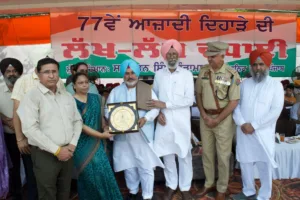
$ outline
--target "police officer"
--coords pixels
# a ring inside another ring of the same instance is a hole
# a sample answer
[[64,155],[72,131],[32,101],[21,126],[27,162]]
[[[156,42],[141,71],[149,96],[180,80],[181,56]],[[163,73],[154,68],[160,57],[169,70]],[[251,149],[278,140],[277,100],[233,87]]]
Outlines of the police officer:
[[[211,42],[207,43],[208,48],[205,54],[209,64],[202,67],[196,83],[196,87],[197,105],[201,113],[200,124],[200,128],[203,150],[203,163],[206,179],[204,187],[197,195],[197,197],[201,197],[210,192],[217,190],[216,200],[225,200],[225,193],[227,189],[229,178],[230,157],[232,148],[232,143],[235,131],[235,125],[231,114],[238,104],[240,97],[240,78],[238,73],[231,67],[224,63],[224,59],[225,53],[228,48],[228,44],[221,42]],[[217,153],[218,166],[218,180],[215,185],[215,153]]]

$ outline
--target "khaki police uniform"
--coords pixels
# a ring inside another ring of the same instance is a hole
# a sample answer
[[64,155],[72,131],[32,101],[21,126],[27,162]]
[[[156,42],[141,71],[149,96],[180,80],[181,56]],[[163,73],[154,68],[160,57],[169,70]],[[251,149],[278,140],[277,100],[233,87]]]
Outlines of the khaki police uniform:
[[[225,193],[227,189],[229,178],[230,164],[230,158],[232,147],[232,143],[235,131],[235,125],[231,114],[221,122],[214,128],[210,128],[205,125],[204,120],[200,117],[200,128],[203,151],[203,163],[205,175],[206,176],[205,187],[208,188],[215,186],[215,155],[217,152],[218,168],[219,176],[217,183],[217,191],[221,193]],[[201,95],[203,108],[205,109],[206,114],[213,118],[217,117],[223,110],[231,100],[240,100],[240,76],[234,69],[226,64],[225,64],[215,73],[210,66],[206,65],[201,68],[196,84],[196,91],[197,95]],[[208,55],[211,48],[215,55],[224,50],[228,45],[224,43],[216,42],[214,43],[208,43]]]

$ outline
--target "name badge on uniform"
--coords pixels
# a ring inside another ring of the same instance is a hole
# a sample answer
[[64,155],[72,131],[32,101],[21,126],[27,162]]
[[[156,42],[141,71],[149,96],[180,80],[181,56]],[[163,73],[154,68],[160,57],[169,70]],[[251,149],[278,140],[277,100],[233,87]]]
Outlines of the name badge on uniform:
[[201,79],[208,80],[209,78],[209,73],[207,72],[205,72],[203,76],[202,75]]
[[218,75],[215,81],[215,83],[223,85],[227,85],[227,86],[231,85],[230,81],[228,81],[225,77],[219,76]]

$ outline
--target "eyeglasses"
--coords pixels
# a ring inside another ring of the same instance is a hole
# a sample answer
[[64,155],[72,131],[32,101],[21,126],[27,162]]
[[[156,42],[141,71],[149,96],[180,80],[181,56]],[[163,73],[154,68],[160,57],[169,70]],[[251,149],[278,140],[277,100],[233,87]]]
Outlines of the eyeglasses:
[[58,75],[58,71],[56,70],[46,70],[42,72],[38,72],[41,74],[49,76],[50,74],[54,76],[57,76]]

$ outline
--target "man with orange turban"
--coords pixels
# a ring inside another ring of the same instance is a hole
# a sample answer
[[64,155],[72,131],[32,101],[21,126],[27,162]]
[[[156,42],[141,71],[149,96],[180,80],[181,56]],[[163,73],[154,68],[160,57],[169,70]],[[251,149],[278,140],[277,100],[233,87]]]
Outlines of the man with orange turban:
[[[241,85],[241,99],[237,107],[234,112],[233,118],[237,126],[237,140],[236,153],[237,159],[240,163],[243,183],[243,188],[242,193],[233,196],[233,200],[248,199],[269,200],[271,196],[272,186],[272,170],[277,167],[277,165],[274,159],[275,151],[275,141],[274,137],[276,122],[279,117],[283,107],[284,101],[284,92],[282,84],[269,76],[269,71],[272,61],[272,54],[265,50],[254,50],[250,55],[249,59],[251,64],[250,71],[253,77],[243,81]],[[257,198],[254,181],[254,166],[258,168],[261,184],[261,186]]]
[[[166,190],[164,194],[164,200],[171,200],[179,184],[179,188],[182,194],[184,200],[191,200],[192,198],[189,191],[190,189],[193,175],[191,147],[191,124],[190,120],[191,116],[190,112],[190,108],[193,104],[194,96],[194,87],[193,76],[191,72],[178,66],[178,60],[182,50],[182,45],[176,40],[172,39],[164,42],[161,49],[162,57],[167,61],[167,67],[157,72],[154,79],[153,90],[157,94],[159,101],[152,100],[148,103],[149,107],[159,108],[160,112],[156,128],[155,135],[154,148],[159,157],[163,157],[165,168],[164,173],[166,181]],[[178,157],[179,169],[179,179],[178,176],[178,172],[175,160],[176,155]]]

